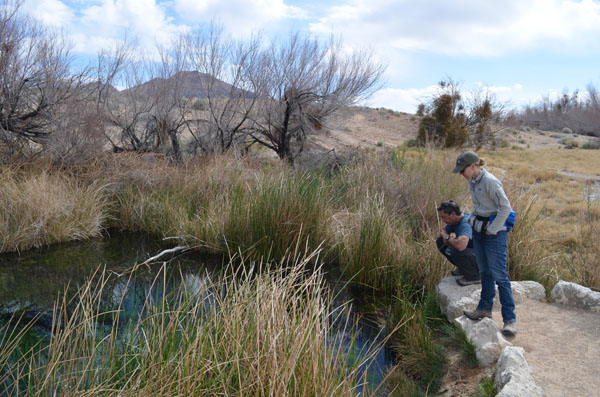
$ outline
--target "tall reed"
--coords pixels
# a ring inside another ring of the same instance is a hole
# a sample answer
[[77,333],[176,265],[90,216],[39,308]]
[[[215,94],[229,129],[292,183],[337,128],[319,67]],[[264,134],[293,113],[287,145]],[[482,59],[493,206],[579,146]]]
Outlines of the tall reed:
[[361,284],[385,290],[396,284],[400,261],[404,254],[406,229],[401,231],[402,223],[395,220],[394,214],[387,211],[384,205],[384,198],[382,194],[376,194],[375,197],[366,197],[355,216],[355,220],[351,222],[346,218],[347,223],[345,228],[338,229],[342,243],[338,245],[340,251],[339,258],[342,268],[348,277]]
[[235,189],[231,198],[231,205],[224,227],[223,233],[229,244],[251,253],[256,258],[264,257],[277,259],[283,257],[286,251],[298,241],[305,241],[309,250],[313,250],[329,239],[326,226],[329,215],[329,198],[319,175],[294,172],[283,172],[272,176],[268,175],[246,189],[240,186]]
[[[322,270],[306,271],[306,264],[317,260],[314,252],[304,256],[284,258],[282,269],[272,270],[260,263],[245,263],[235,274],[215,280],[200,277],[187,282],[188,287],[174,295],[164,294],[156,301],[146,300],[144,313],[135,321],[124,323],[121,305],[108,312],[101,312],[101,295],[110,291],[109,277],[104,273],[96,280],[86,284],[72,303],[63,300],[57,305],[53,328],[48,346],[37,350],[32,356],[13,360],[0,356],[0,389],[11,395],[175,395],[198,396],[235,395],[260,396],[345,396],[357,394],[361,388],[365,396],[378,385],[366,385],[365,370],[373,360],[377,347],[373,346],[362,352],[354,351],[352,337],[349,344],[336,343],[334,330],[352,334],[352,325],[345,307],[332,307],[332,297],[324,290]],[[15,353],[14,344],[0,347],[0,355]],[[112,327],[107,328],[98,322],[100,318],[111,318]],[[156,280],[164,278],[164,267]]]

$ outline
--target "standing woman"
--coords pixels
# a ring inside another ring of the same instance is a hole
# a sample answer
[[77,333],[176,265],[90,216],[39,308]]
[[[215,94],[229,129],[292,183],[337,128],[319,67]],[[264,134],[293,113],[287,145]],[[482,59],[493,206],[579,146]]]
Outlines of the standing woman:
[[500,181],[493,175],[483,168],[484,162],[476,153],[467,150],[457,158],[456,165],[452,172],[462,174],[469,182],[469,188],[473,203],[473,210],[469,218],[469,222],[473,228],[473,239],[476,257],[481,277],[482,290],[477,308],[473,311],[464,311],[465,316],[473,320],[479,320],[485,317],[492,318],[492,308],[495,296],[495,283],[498,287],[504,325],[503,334],[513,336],[517,333],[515,306],[511,285],[507,271],[507,230],[505,222],[511,211],[511,206]]

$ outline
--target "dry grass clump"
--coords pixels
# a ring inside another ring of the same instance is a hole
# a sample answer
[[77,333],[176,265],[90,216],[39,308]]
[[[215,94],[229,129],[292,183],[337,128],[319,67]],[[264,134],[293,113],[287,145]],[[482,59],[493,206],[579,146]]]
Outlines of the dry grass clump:
[[600,203],[596,202],[590,202],[586,208],[579,213],[579,221],[576,227],[576,232],[572,234],[572,239],[566,242],[570,247],[563,248],[557,266],[554,270],[555,278],[575,282],[595,289],[600,291],[600,244],[597,243],[600,241]]
[[[38,346],[24,356],[16,355],[19,336],[14,333],[11,338],[0,338],[0,387],[11,395],[161,395],[210,396],[233,395],[262,396],[342,396],[355,395],[377,350],[375,345],[359,353],[354,346],[353,327],[345,307],[332,307],[332,300],[323,287],[323,273],[319,268],[309,273],[304,270],[308,261],[314,261],[316,252],[295,259],[287,258],[281,270],[260,271],[261,265],[248,263],[233,276],[213,281],[207,278],[188,281],[189,287],[174,295],[164,293],[157,301],[145,300],[145,312],[137,320],[126,324],[120,321],[121,305],[106,312],[99,310],[102,293],[111,292],[106,274],[84,286],[72,303],[62,302],[57,307],[52,333],[47,346]],[[101,318],[109,318],[113,326],[106,328],[99,322]],[[378,385],[367,385],[362,394],[367,395]],[[343,344],[336,334],[349,339]],[[164,267],[156,280],[163,278]]]
[[563,179],[560,175],[553,171],[542,169],[535,169],[521,166],[511,172],[511,178],[522,183],[532,184],[555,180],[559,182]]
[[100,236],[107,217],[107,203],[104,186],[94,183],[89,185],[45,169],[39,170],[16,170],[6,167],[1,171],[0,182],[0,252],[17,251],[64,241],[77,240]]

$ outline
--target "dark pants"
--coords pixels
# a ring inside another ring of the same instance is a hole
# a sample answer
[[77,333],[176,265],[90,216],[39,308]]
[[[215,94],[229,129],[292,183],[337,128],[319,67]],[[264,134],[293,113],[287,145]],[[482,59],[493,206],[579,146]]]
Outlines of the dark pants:
[[474,248],[467,247],[464,251],[459,251],[455,248],[444,245],[442,237],[437,237],[436,244],[438,249],[453,265],[457,267],[464,276],[466,280],[479,280],[480,276],[478,267]]

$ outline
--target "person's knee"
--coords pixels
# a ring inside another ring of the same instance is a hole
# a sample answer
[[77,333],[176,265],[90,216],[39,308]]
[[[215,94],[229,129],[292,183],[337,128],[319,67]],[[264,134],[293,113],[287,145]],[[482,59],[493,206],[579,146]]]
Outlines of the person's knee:
[[493,269],[492,268],[491,273],[491,274],[493,278],[496,282],[498,286],[505,285],[509,285],[510,287],[510,280],[506,271],[500,271]]

